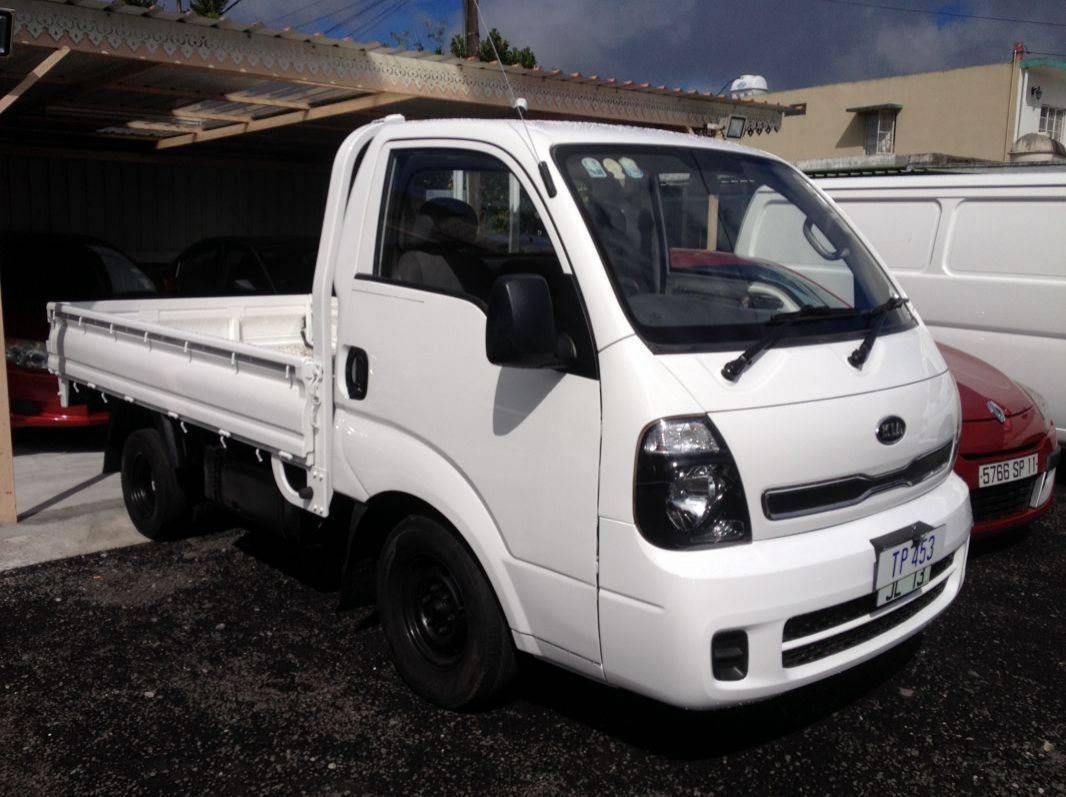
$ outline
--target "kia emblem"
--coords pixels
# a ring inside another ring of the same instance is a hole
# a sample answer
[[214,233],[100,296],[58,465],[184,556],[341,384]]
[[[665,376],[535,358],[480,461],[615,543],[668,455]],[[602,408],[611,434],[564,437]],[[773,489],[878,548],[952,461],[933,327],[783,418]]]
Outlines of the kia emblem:
[[885,445],[891,445],[898,442],[904,437],[906,430],[906,425],[903,419],[897,416],[889,416],[880,421],[876,433],[877,440]]

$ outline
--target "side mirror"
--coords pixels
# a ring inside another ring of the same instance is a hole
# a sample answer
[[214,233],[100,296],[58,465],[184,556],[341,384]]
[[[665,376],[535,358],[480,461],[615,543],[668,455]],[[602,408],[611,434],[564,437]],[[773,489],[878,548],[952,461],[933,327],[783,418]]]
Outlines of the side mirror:
[[566,335],[556,331],[552,301],[546,280],[538,274],[513,274],[500,277],[495,282],[489,298],[486,329],[486,355],[492,364],[524,368],[564,368],[576,360],[576,351],[573,341]]

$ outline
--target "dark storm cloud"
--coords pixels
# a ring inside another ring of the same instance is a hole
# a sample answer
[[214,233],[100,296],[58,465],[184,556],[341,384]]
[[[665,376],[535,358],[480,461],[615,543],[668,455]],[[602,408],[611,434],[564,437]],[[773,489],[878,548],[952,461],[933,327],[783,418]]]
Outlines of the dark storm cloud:
[[[482,10],[489,26],[499,28],[514,44],[531,46],[543,67],[656,84],[716,91],[737,74],[764,74],[773,90],[1007,61],[1017,40],[1033,51],[1066,53],[1066,2],[1052,0],[810,0],[482,0]],[[458,26],[461,0],[411,0],[399,12],[362,38],[386,40],[390,30],[417,29],[420,17],[446,18],[450,29]],[[244,2],[238,9],[247,17],[270,19],[294,7],[293,2]],[[348,4],[335,0],[315,5],[324,10]],[[1025,23],[974,17],[996,17],[1037,21]]]

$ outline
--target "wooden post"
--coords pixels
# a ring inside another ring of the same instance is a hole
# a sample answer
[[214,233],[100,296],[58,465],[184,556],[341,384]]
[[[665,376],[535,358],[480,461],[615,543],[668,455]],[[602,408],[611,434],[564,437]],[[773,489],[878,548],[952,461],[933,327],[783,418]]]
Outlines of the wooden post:
[[477,58],[480,45],[478,13],[477,0],[464,0],[464,28],[466,51],[467,57],[472,57]]
[[[0,371],[0,524],[10,524],[17,522],[11,433],[6,361],[4,366]],[[3,331],[3,319],[2,306],[0,306],[0,348],[4,349],[6,358],[6,343]]]
[[708,195],[707,220],[707,232],[706,249],[709,251],[717,250],[718,225],[719,205],[719,196],[712,194]]

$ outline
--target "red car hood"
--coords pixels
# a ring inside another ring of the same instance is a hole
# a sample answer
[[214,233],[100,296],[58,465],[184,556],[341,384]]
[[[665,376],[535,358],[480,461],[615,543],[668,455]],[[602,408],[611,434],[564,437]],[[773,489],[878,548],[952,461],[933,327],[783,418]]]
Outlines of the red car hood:
[[992,420],[993,416],[987,406],[989,399],[1000,406],[1008,417],[1022,413],[1032,405],[1029,398],[1010,378],[988,363],[964,352],[944,344],[937,344],[958,386],[961,400],[963,420],[967,422]]

